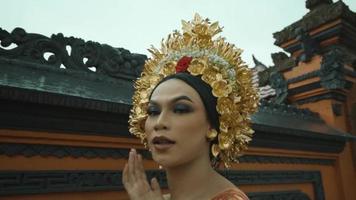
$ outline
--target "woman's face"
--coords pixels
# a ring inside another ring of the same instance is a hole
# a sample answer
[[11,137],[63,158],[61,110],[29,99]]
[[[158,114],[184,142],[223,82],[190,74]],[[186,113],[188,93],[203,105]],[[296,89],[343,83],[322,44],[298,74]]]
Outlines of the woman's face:
[[186,164],[197,159],[209,159],[209,143],[206,138],[206,134],[210,127],[206,114],[206,110],[198,93],[190,86],[184,82],[178,79],[170,79],[160,84],[153,92],[147,109],[148,117],[145,123],[145,131],[147,135],[148,143],[150,149],[154,160],[164,167],[173,167]]

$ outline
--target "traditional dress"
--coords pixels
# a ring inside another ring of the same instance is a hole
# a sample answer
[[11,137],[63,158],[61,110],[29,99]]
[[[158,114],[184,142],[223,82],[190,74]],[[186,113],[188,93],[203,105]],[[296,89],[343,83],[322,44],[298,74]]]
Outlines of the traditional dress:
[[[228,189],[219,193],[212,198],[211,200],[249,200],[249,199],[242,191],[237,188],[231,188],[229,189]],[[170,195],[171,194],[166,194],[163,196],[165,200],[171,200]]]
[[237,188],[233,188],[226,190],[218,194],[214,197],[213,196],[212,200],[249,200],[249,199],[242,191]]

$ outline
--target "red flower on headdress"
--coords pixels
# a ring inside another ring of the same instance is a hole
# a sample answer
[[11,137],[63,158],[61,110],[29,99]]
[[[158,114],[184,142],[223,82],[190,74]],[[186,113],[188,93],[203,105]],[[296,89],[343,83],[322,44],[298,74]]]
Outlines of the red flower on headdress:
[[177,62],[176,68],[175,66],[176,72],[177,73],[186,71],[188,67],[192,60],[192,57],[184,56]]

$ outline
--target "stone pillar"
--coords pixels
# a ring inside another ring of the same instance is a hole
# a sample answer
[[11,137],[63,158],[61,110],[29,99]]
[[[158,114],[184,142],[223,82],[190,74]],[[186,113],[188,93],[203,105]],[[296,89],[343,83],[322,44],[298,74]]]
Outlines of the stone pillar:
[[[310,10],[303,18],[278,32],[274,33],[275,44],[291,54],[289,58],[295,61],[292,66],[276,66],[283,75],[288,85],[288,102],[296,105],[301,108],[306,108],[318,113],[324,121],[335,128],[350,133],[350,137],[356,137],[356,119],[355,121],[356,98],[356,14],[349,9],[342,1],[333,2],[329,0],[306,0],[306,7]],[[344,195],[344,199],[353,199],[356,195],[356,191],[349,185],[356,185],[355,173],[356,171],[356,153],[355,142],[351,142],[346,145],[344,150],[339,156],[337,165],[340,184]]]

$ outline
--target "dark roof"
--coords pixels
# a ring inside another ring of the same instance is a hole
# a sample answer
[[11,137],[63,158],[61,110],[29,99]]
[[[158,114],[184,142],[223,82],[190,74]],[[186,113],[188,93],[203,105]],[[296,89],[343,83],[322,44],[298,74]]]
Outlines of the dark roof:
[[315,113],[307,109],[300,109],[294,106],[285,104],[279,104],[271,103],[266,101],[262,101],[258,111],[252,118],[253,123],[265,126],[276,127],[286,129],[293,131],[307,132],[314,133],[321,133],[331,135],[346,135],[346,133],[341,130],[336,129],[327,125],[320,117],[318,113]]
[[252,124],[253,128],[256,132],[252,141],[252,146],[276,148],[299,150],[307,150],[312,151],[337,153],[343,150],[345,142],[349,140],[355,140],[355,137],[341,130],[336,129],[328,125],[321,119],[317,113],[314,113],[307,109],[299,109],[291,105],[280,104],[276,104],[265,101],[262,101],[257,113],[252,116]]
[[[121,105],[127,108],[131,103],[131,97],[133,93],[133,81],[140,73],[146,59],[146,55],[134,54],[127,50],[122,48],[115,48],[108,45],[90,41],[85,42],[84,40],[72,37],[65,37],[61,34],[53,35],[49,38],[40,34],[26,33],[22,28],[16,28],[10,33],[0,28],[0,38],[2,45],[6,47],[13,43],[17,47],[8,49],[0,48],[0,63],[1,67],[0,78],[0,84],[3,89],[2,98],[11,98],[15,100],[25,97],[19,93],[7,95],[4,93],[5,89],[13,91],[36,91],[42,95],[36,98],[42,98],[41,103],[58,104],[69,106],[79,106],[94,107],[98,110],[104,110],[108,111],[117,105]],[[37,101],[41,100],[33,97],[27,97],[31,101]],[[57,101],[58,97],[61,97],[61,101]],[[55,94],[56,98],[49,97]],[[106,103],[113,106],[105,106]],[[46,53],[50,56],[45,57]]]
[[[9,38],[18,45],[12,50],[0,49],[0,103],[8,116],[3,115],[0,119],[0,127],[8,127],[56,129],[75,131],[115,134],[121,131],[128,136],[127,123],[133,89],[133,81],[140,72],[146,56],[142,55],[132,54],[127,50],[114,48],[107,45],[102,45],[92,42],[85,42],[79,39],[61,37],[63,42],[56,41],[54,36],[50,39],[37,34],[24,34],[20,30],[22,38],[20,40],[18,34],[7,34],[2,30],[0,40],[4,41]],[[262,101],[259,110],[252,118],[257,140],[256,146],[268,146],[273,135],[278,138],[274,141],[278,147],[283,148],[278,141],[284,144],[295,141],[295,137],[307,139],[312,137],[325,142],[318,146],[313,146],[310,150],[324,149],[335,152],[343,148],[343,143],[347,140],[346,133],[332,128],[323,122],[317,114],[288,105],[279,105]],[[75,57],[65,53],[65,45],[74,43],[79,41],[83,46],[72,46],[72,52],[83,52]],[[46,51],[54,52],[55,56],[47,60],[41,55]],[[89,57],[90,64],[74,64],[79,60],[83,60],[84,57]],[[330,142],[339,141],[336,149],[330,150]],[[88,70],[88,66],[96,66],[96,72]],[[67,63],[66,68],[61,68],[61,63]],[[298,143],[295,148],[305,148]],[[126,58],[121,56],[125,50]],[[77,119],[78,123],[73,123],[73,119]],[[89,50],[89,53],[82,53]]]
[[131,106],[131,97],[133,93],[133,89],[132,80],[119,79],[99,74],[89,72],[66,69],[55,68],[35,63],[22,62],[18,60],[12,60],[0,57],[1,72],[0,73],[0,85],[1,89],[0,98],[5,98],[14,100],[65,106],[92,109],[105,111],[109,111],[115,107],[117,109],[121,108],[123,113],[128,111],[123,108]]

